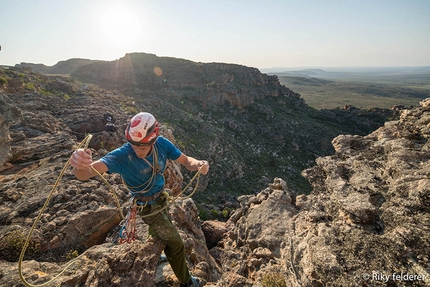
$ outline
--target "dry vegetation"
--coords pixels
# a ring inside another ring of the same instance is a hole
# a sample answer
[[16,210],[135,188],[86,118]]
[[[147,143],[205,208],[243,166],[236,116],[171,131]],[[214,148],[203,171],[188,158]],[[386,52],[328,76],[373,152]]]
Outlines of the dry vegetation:
[[279,77],[280,83],[299,93],[308,105],[318,109],[330,109],[350,105],[361,108],[371,108],[375,107],[384,108],[390,108],[396,105],[402,105],[406,107],[413,106],[418,106],[420,101],[426,98],[430,97],[430,74],[405,75],[403,76],[398,75],[394,76],[358,77],[333,78],[327,79],[297,76],[282,76],[280,73]]

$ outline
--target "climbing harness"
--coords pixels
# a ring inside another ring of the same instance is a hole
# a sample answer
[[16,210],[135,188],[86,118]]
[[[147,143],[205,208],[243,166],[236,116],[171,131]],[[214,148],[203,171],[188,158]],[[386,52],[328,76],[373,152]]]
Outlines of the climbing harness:
[[[48,281],[38,285],[30,284],[25,278],[22,272],[22,264],[26,250],[28,246],[33,233],[42,215],[52,198],[54,193],[58,186],[63,176],[70,164],[71,157],[70,157],[61,171],[44,204],[38,214],[30,230],[22,249],[19,257],[18,266],[19,277],[23,284],[28,287],[43,287],[55,281],[72,265],[78,263],[78,257],[70,261],[60,273]],[[121,238],[120,243],[131,242],[136,239],[136,214],[139,207],[134,200],[128,212],[126,218],[123,214],[119,200],[113,188],[103,175],[100,174],[97,170],[92,167],[92,169],[103,181],[107,185],[115,200],[122,219],[124,220],[120,230],[120,238],[122,234],[124,238]],[[171,203],[178,199],[183,192],[188,189],[192,182],[197,178],[196,186],[194,188],[191,194],[183,198],[184,199],[191,197],[196,192],[202,167],[200,167],[194,176],[185,188],[175,197],[171,197],[167,192],[163,191],[163,194],[167,195],[167,200]],[[88,134],[78,146],[77,149],[82,148],[87,149],[93,135]],[[170,206],[170,204],[166,204],[166,206],[150,214],[142,216],[143,217],[151,216],[164,210]],[[156,161],[153,166],[158,165],[158,157]]]
[[[194,176],[187,185],[178,195],[174,197],[169,194],[166,190],[163,190],[160,195],[156,194],[151,197],[146,198],[144,205],[137,205],[139,197],[130,199],[131,204],[128,211],[127,216],[120,224],[121,227],[119,233],[119,244],[125,243],[129,243],[133,241],[137,238],[136,234],[137,232],[136,219],[136,213],[141,210],[151,201],[156,200],[160,196],[165,196],[167,203],[164,207],[157,210],[151,213],[139,216],[142,218],[146,218],[157,214],[169,208],[178,198],[185,199],[192,197],[197,190],[199,182],[202,167],[199,168]],[[193,190],[189,195],[182,197],[181,196],[186,189],[187,191],[190,186],[196,179],[196,183]]]
[[[183,192],[189,188],[193,181],[197,179],[193,192],[189,195],[183,198],[183,199],[191,197],[196,191],[198,187],[201,170],[201,166],[197,172],[186,187],[175,197],[173,197],[165,190],[162,191],[151,196],[140,196],[138,195],[130,199],[130,206],[126,218],[120,223],[119,238],[119,243],[129,243],[137,239],[137,234],[136,215],[138,211],[142,211],[144,207],[149,203],[147,202],[155,201],[158,197],[163,196],[166,198],[167,204],[163,207],[149,214],[139,216],[143,218],[149,217],[157,214],[167,209],[181,196]],[[159,167],[158,158],[158,153],[155,144],[152,151],[153,155],[152,165],[146,158],[143,158],[152,169],[152,173],[149,179],[139,186],[131,186],[127,184],[123,178],[122,179],[123,184],[131,191],[138,193],[144,194],[150,190],[153,187],[157,173],[164,177],[164,176]],[[142,205],[138,205],[138,202],[146,202]]]
[[137,232],[136,219],[136,215],[137,211],[135,206],[132,206],[129,210],[127,214],[126,218],[123,224],[121,224],[121,227],[119,231],[119,243],[121,244],[125,243],[129,243],[133,241],[137,238],[136,234]]

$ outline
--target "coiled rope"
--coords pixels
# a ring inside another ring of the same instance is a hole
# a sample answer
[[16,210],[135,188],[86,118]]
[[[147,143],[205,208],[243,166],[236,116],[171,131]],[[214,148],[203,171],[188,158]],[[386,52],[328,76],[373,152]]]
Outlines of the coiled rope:
[[[127,214],[127,216],[120,224],[121,227],[119,233],[119,243],[129,243],[135,240],[137,231],[136,222],[136,214],[138,210],[142,210],[142,208],[146,206],[147,202],[144,206],[137,206],[136,201],[132,197],[131,201],[131,205]],[[143,218],[149,217],[159,213],[170,207],[178,198],[185,199],[192,197],[197,190],[199,183],[200,176],[203,166],[201,166],[185,188],[182,189],[180,193],[174,197],[169,194],[166,190],[163,191],[161,196],[165,196],[167,203],[164,207],[157,210],[151,213],[139,216]],[[192,183],[192,182],[197,179],[197,181],[193,190],[189,195],[182,197],[181,196],[184,192],[184,191],[188,189]]]
[[[24,277],[22,271],[22,264],[25,253],[28,246],[33,233],[37,225],[37,224],[52,198],[54,193],[58,186],[63,176],[67,169],[70,164],[71,156],[66,163],[61,171],[44,204],[34,222],[31,228],[21,251],[18,263],[19,276],[24,285],[31,287],[38,287],[45,286],[51,283],[59,278],[72,264],[77,263],[77,258],[69,262],[65,268],[56,276],[50,280],[44,283],[37,285],[32,284],[27,281]],[[111,192],[115,199],[122,218],[124,218],[118,198],[112,187],[106,179],[96,170],[92,168],[103,180],[108,186]],[[78,146],[77,148],[88,148],[89,143],[92,139],[92,135],[90,133]]]
[[[59,278],[70,266],[78,262],[78,257],[70,261],[62,271],[56,276],[50,280],[41,284],[37,285],[32,284],[27,281],[24,276],[22,272],[22,264],[24,257],[26,249],[27,249],[33,233],[43,213],[47,207],[52,198],[54,193],[58,186],[63,176],[70,164],[71,156],[64,166],[59,175],[46,200],[34,222],[29,232],[21,251],[18,263],[19,278],[25,286],[32,287],[42,287],[47,285],[53,282]],[[185,199],[190,197],[196,192],[202,167],[200,167],[197,172],[188,184],[176,197],[172,197],[166,193],[168,195],[167,198],[169,202],[165,207],[150,214],[143,216],[144,217],[150,216],[158,213],[169,207],[171,203],[180,197],[184,190],[188,189],[192,182],[197,178],[197,182],[195,187],[191,194],[183,198]],[[92,167],[92,169],[103,181],[107,185],[115,200],[121,216],[123,220],[126,220],[125,216],[123,215],[120,203],[118,198],[113,188],[103,175],[100,174],[97,170]],[[77,149],[82,148],[86,149],[93,136],[94,135],[88,134],[84,139],[78,146]]]

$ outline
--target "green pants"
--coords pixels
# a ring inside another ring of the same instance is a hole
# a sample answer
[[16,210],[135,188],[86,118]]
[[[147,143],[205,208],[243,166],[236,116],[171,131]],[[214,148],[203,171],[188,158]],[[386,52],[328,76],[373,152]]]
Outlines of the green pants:
[[[182,283],[190,282],[191,276],[187,266],[185,254],[185,248],[181,238],[176,228],[171,221],[167,208],[162,211],[148,217],[143,217],[143,219],[149,226],[149,235],[150,235],[163,241],[167,245],[164,249],[165,254],[173,271],[178,279]],[[143,207],[139,214],[141,217],[152,213],[165,207],[167,203],[164,195],[161,195],[153,204]]]

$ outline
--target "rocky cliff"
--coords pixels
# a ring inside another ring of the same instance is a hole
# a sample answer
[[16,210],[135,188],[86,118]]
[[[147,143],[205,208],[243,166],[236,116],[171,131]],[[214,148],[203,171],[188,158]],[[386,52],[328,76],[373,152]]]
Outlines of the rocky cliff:
[[[301,171],[313,165],[316,157],[332,154],[334,150],[330,143],[333,138],[340,134],[350,134],[365,135],[382,125],[386,120],[398,118],[398,109],[375,109],[367,110],[350,107],[318,111],[307,106],[299,95],[279,83],[277,76],[269,76],[260,72],[255,68],[232,64],[218,63],[198,63],[188,60],[143,53],[130,53],[115,61],[95,61],[84,66],[85,60],[73,59],[60,62],[53,67],[71,67],[67,72],[78,84],[91,82],[116,91],[117,97],[127,96],[133,100],[138,108],[152,113],[160,121],[173,131],[180,147],[185,153],[211,160],[211,175],[201,182],[201,186],[208,191],[206,195],[199,198],[199,209],[205,209],[206,217],[220,217],[238,204],[234,197],[262,189],[275,177],[281,177],[288,181],[290,188],[309,193],[311,188],[307,180],[300,175]],[[30,92],[36,88],[43,92],[55,89],[54,94],[59,92],[58,82],[65,82],[64,78],[50,84],[33,80],[28,75],[23,83],[24,77],[8,77],[8,87],[14,86]],[[93,117],[81,118],[80,126],[87,128],[86,132],[93,130]],[[62,92],[72,99],[76,96],[70,89]],[[122,117],[121,112],[109,107],[115,117]],[[184,179],[189,179],[191,175],[185,172]],[[227,207],[218,207],[222,203],[227,203]],[[21,64],[21,68],[34,66]],[[109,105],[109,99],[102,103]]]
[[[127,122],[137,110],[132,99],[86,84],[79,84],[64,78],[48,78],[38,74],[25,74],[20,85],[3,87],[5,92],[0,92],[1,112],[0,204],[0,266],[0,286],[23,286],[18,277],[17,262],[20,251],[34,221],[49,197],[52,189],[74,148],[89,132],[94,136],[89,145],[96,159],[124,142],[123,131]],[[45,282],[65,269],[61,263],[79,255],[79,262],[66,272],[56,283],[65,286],[129,286],[133,284],[140,286],[152,286],[156,284],[174,284],[174,277],[168,269],[156,273],[158,262],[163,246],[159,241],[146,241],[146,225],[139,220],[138,240],[132,244],[118,245],[106,242],[110,231],[116,228],[121,221],[120,212],[127,213],[128,195],[119,176],[106,177],[113,190],[99,178],[83,182],[75,179],[70,168],[67,168],[45,211],[41,214],[40,219],[30,240],[23,265],[24,275],[28,281],[37,284]],[[219,267],[209,254],[198,216],[198,210],[192,200],[179,200],[169,209],[182,231],[190,266],[195,274],[215,282],[220,276]],[[182,190],[182,176],[179,166],[170,161],[166,171],[167,186],[176,194]],[[116,131],[105,131],[105,113],[115,114]],[[175,142],[172,132],[162,125],[161,134]],[[43,84],[36,86],[25,85],[26,77]],[[115,193],[121,207],[119,209],[111,192]]]
[[[218,281],[219,286],[430,286],[430,181],[429,177],[430,99],[421,102],[421,108],[403,111],[399,121],[388,122],[382,127],[367,136],[341,135],[335,138],[332,143],[336,151],[335,155],[317,159],[317,165],[302,172],[314,188],[309,195],[297,195],[289,189],[286,182],[278,178],[267,188],[256,195],[239,197],[242,206],[231,217],[227,225],[230,229],[225,238],[219,245],[220,259],[223,269],[223,277]],[[267,282],[278,282],[279,285],[271,285]]]
[[90,81],[109,88],[127,89],[136,88],[154,92],[167,89],[186,94],[188,98],[196,100],[204,106],[216,106],[228,103],[233,106],[244,107],[253,103],[255,99],[270,96],[290,95],[299,98],[299,96],[284,86],[280,85],[277,76],[270,76],[260,73],[258,69],[234,64],[216,63],[198,63],[187,60],[168,57],[159,57],[153,54],[139,53],[131,53],[115,61],[94,63],[77,68],[71,75],[75,78],[85,81]]
[[[429,283],[430,226],[428,144],[430,116],[430,105],[428,99],[418,108],[402,111],[399,120],[391,121],[368,135],[339,135],[332,141],[333,155],[317,158],[316,165],[302,172],[312,186],[312,191],[307,195],[290,186],[289,181],[279,178],[271,179],[263,190],[238,196],[236,208],[231,194],[223,198],[232,211],[227,222],[202,221],[197,203],[191,199],[177,201],[169,210],[186,245],[188,262],[193,272],[213,286],[425,286]],[[127,121],[141,107],[131,98],[116,91],[106,90],[68,78],[43,76],[38,74],[8,70],[1,72],[9,78],[0,95],[0,140],[2,144],[0,155],[0,286],[20,286],[16,262],[25,238],[59,174],[73,150],[88,132],[94,134],[94,140],[90,143],[95,159],[124,141],[122,134]],[[111,229],[120,223],[120,213],[108,187],[98,178],[83,182],[76,180],[68,169],[35,230],[23,264],[25,278],[39,285],[62,271],[65,262],[77,256],[78,263],[65,272],[56,283],[65,286],[178,286],[167,265],[157,262],[163,246],[160,242],[146,240],[145,224],[139,220],[139,240],[131,244],[119,245],[106,241]],[[260,124],[274,123],[279,110],[256,100],[251,109],[245,108],[247,115],[266,113]],[[116,175],[108,175],[107,179],[119,199],[123,212],[127,207],[127,192]],[[169,167],[169,185],[173,190],[183,187],[181,170],[172,163]],[[277,106],[287,106],[290,114],[304,113],[306,107],[280,96],[286,102]],[[117,130],[112,132],[105,131],[104,113],[115,114]],[[241,131],[247,124],[238,121],[230,122],[224,133]],[[285,124],[291,132],[304,127],[296,116],[293,123],[289,118]],[[164,126],[163,134],[179,144],[177,133]],[[242,168],[237,164],[227,177],[241,178]],[[223,159],[218,153],[211,157],[214,172]],[[216,122],[207,112],[196,113],[196,118]],[[258,152],[272,151],[282,139],[278,140]],[[296,154],[304,149],[299,140],[293,149]],[[229,113],[237,115],[245,119],[245,113],[229,109]],[[334,110],[326,118],[338,119]],[[198,194],[209,197],[208,192],[200,190]],[[268,105],[273,96],[264,100]],[[220,145],[212,151],[219,151]]]
[[18,68],[34,71],[33,72],[44,74],[54,74],[69,75],[81,66],[87,65],[99,61],[95,60],[83,59],[76,58],[72,59],[61,61],[56,64],[52,66],[47,66],[43,64],[37,64],[23,62],[14,66]]

